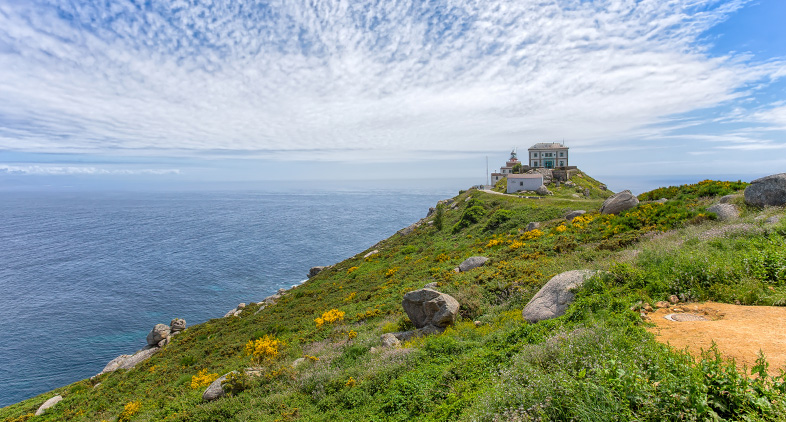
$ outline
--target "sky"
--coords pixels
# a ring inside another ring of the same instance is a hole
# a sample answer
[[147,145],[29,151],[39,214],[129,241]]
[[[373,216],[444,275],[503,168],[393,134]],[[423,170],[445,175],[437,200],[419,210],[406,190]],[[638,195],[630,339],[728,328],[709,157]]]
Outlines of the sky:
[[484,183],[487,156],[490,170],[503,164],[512,148],[522,151],[537,142],[563,142],[570,147],[571,163],[593,175],[635,176],[698,175],[764,175],[786,171],[786,4],[783,0],[459,0],[430,1],[368,0],[252,1],[190,0],[129,0],[85,1],[0,0],[0,186],[44,182],[65,186],[74,180],[129,181],[150,184],[177,182],[246,182],[284,180],[471,178]]

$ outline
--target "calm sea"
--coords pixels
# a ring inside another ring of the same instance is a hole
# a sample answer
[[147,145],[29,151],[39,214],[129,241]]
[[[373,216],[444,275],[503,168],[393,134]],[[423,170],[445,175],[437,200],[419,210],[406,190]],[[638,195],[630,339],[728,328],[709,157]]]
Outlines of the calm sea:
[[0,192],[0,373],[0,406],[5,406],[96,374],[114,357],[136,351],[145,345],[145,335],[157,323],[168,323],[174,317],[185,318],[189,325],[220,317],[240,302],[259,301],[282,287],[287,288],[304,280],[311,266],[332,264],[354,255],[421,218],[438,200],[456,195],[459,186],[444,186],[418,190],[400,189],[323,191],[319,193],[297,192],[179,192],[140,193],[78,192]]

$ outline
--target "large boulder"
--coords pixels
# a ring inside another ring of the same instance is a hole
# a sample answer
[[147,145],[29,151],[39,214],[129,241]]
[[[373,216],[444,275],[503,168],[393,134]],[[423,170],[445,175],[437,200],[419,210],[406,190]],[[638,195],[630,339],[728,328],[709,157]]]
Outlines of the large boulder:
[[35,413],[35,416],[39,416],[43,414],[46,410],[52,407],[61,401],[64,398],[60,395],[58,395],[51,398],[46,401],[39,407]]
[[148,345],[154,346],[169,336],[171,331],[170,327],[164,324],[156,324],[147,336],[146,340],[147,340]]
[[328,268],[325,266],[316,266],[309,269],[308,278],[311,278],[315,276],[325,269],[326,268]]
[[535,192],[539,195],[551,195],[554,194],[550,191],[548,189],[545,185],[542,185],[536,189]]
[[601,214],[617,214],[628,209],[634,208],[639,204],[639,200],[627,189],[612,196],[605,200],[600,209]]
[[227,395],[223,388],[222,384],[230,373],[237,372],[233,371],[223,375],[211,383],[204,392],[201,398],[206,401],[212,401]]
[[525,320],[532,323],[557,317],[563,315],[576,296],[572,291],[581,286],[583,282],[594,274],[594,271],[586,270],[574,270],[559,274],[550,279],[536,294],[528,303],[523,310],[522,314]]
[[418,329],[430,326],[441,329],[453,324],[457,315],[460,306],[457,300],[449,295],[430,289],[424,289],[426,288],[406,293],[403,298],[402,305],[409,318]]
[[480,256],[475,256],[468,258],[460,264],[458,268],[460,272],[465,272],[484,265],[488,260],[488,258]]
[[577,217],[586,213],[586,211],[584,210],[576,210],[567,214],[565,217],[567,221],[571,221],[576,217]]
[[739,211],[735,205],[727,203],[722,203],[713,205],[707,208],[707,211],[717,214],[719,220],[723,221],[736,220],[739,216]]
[[744,190],[744,199],[747,204],[761,207],[766,206],[779,206],[786,205],[786,173],[780,173],[753,180],[749,186]]
[[400,342],[393,333],[386,333],[381,336],[381,341],[383,346],[386,347],[396,347],[400,345]]
[[108,363],[98,375],[114,371],[120,369],[130,370],[138,364],[148,359],[161,349],[158,347],[151,347],[139,351],[132,355],[120,355]]

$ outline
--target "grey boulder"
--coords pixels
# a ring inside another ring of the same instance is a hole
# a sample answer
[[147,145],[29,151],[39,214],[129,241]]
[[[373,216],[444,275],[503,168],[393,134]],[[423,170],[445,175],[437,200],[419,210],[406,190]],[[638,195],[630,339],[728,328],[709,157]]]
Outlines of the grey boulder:
[[719,203],[724,204],[730,203],[734,201],[737,198],[741,196],[737,194],[729,194],[731,195],[726,195],[722,197],[719,199]]
[[526,227],[525,231],[531,231],[539,228],[540,227],[540,223],[538,222],[530,222]]
[[639,204],[639,200],[627,189],[612,196],[605,200],[600,209],[601,214],[617,214],[621,212],[635,207]]
[[550,195],[553,193],[552,192],[548,190],[548,188],[544,185],[542,185],[536,189],[535,192],[539,195]]
[[457,315],[460,306],[457,300],[449,295],[430,289],[424,289],[426,288],[406,293],[403,298],[402,305],[409,318],[418,329],[429,326],[441,329],[453,324]]
[[51,398],[46,401],[39,407],[35,413],[35,416],[39,416],[43,414],[46,410],[52,407],[61,401],[64,398],[60,395],[58,395]]
[[525,320],[532,323],[557,317],[563,315],[575,297],[573,290],[581,286],[585,280],[591,277],[596,272],[588,270],[574,270],[559,274],[548,281],[536,294],[528,303],[523,310],[522,314]]
[[569,213],[565,216],[566,220],[571,221],[576,217],[577,217],[586,213],[586,211],[584,210],[576,210]]
[[325,266],[316,266],[309,269],[308,278],[311,278],[315,276],[325,269],[326,268],[328,268]]
[[390,333],[386,333],[381,336],[381,342],[384,347],[395,347],[400,345],[400,341],[399,340],[394,334]]
[[744,190],[744,199],[747,204],[760,207],[767,206],[781,206],[786,204],[786,173],[780,173],[753,180],[749,186]]
[[460,264],[458,268],[460,272],[465,272],[484,265],[488,260],[488,258],[480,256],[475,256],[468,258]]
[[170,327],[164,324],[156,324],[147,336],[146,340],[147,340],[148,345],[155,346],[161,341],[166,338],[170,335]]
[[211,383],[204,392],[201,398],[206,401],[212,401],[222,397],[226,395],[226,393],[223,389],[222,384],[230,373],[237,372],[233,371],[223,375]]
[[726,203],[722,203],[713,205],[707,208],[707,211],[717,214],[719,220],[723,221],[736,220],[739,216],[739,212],[736,206],[732,204]]
[[115,371],[119,369],[131,369],[140,363],[148,359],[161,349],[158,347],[151,347],[139,351],[132,355],[121,355],[109,362],[98,375]]
[[170,334],[174,334],[178,333],[182,331],[186,328],[186,322],[184,319],[180,318],[176,318],[172,320],[171,319],[170,328]]

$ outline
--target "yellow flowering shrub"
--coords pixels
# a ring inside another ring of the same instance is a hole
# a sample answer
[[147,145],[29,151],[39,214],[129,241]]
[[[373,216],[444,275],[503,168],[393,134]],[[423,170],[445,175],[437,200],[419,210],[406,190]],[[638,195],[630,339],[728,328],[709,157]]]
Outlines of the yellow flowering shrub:
[[270,361],[279,355],[279,349],[283,346],[283,342],[270,335],[266,335],[255,340],[249,340],[245,347],[245,351],[247,355],[251,355],[256,362]]
[[533,240],[543,236],[544,232],[538,229],[533,229],[535,230],[528,231],[522,234],[521,239],[524,240]]
[[347,381],[345,385],[351,387],[356,385],[357,383],[353,377],[350,377],[348,381]]
[[126,422],[131,420],[131,418],[141,410],[141,403],[138,401],[131,401],[124,406],[124,409],[118,417],[117,422]]
[[447,261],[450,258],[444,253],[440,253],[440,254],[436,256],[435,260],[440,263]]
[[350,330],[347,334],[348,340],[351,340],[357,337],[358,333],[356,331],[352,330]]
[[341,311],[337,309],[331,309],[331,310],[324,312],[321,317],[316,318],[315,320],[317,327],[321,327],[323,325],[327,323],[332,323],[340,321],[343,321],[345,312]]
[[567,229],[567,227],[563,224],[561,224],[555,228],[555,231],[561,233],[566,231]]
[[351,292],[344,300],[344,302],[348,302],[353,300],[356,296],[356,292]]
[[393,276],[397,272],[399,268],[397,267],[393,267],[395,268],[388,269],[386,273],[385,272],[385,277],[389,278],[389,277]]
[[356,314],[355,319],[358,320],[362,320],[381,315],[381,310],[377,309],[367,309],[365,312]]
[[218,378],[218,373],[208,373],[207,369],[201,369],[196,375],[192,376],[191,383],[191,388],[196,389],[210,385],[214,381]]
[[503,239],[495,238],[493,239],[491,239],[486,245],[487,248],[499,245],[504,243]]
[[524,246],[525,243],[521,241],[512,241],[508,247],[510,248],[508,249],[514,250]]
[[352,267],[351,267],[347,270],[347,274],[350,274],[359,268],[360,267],[354,266]]

